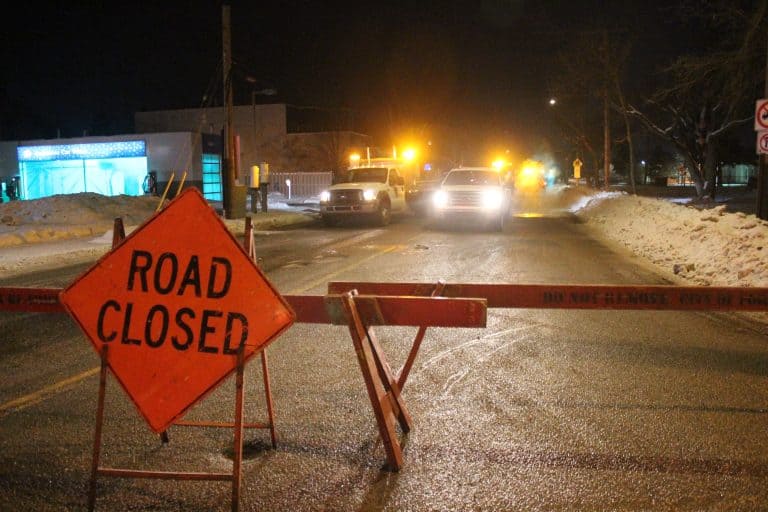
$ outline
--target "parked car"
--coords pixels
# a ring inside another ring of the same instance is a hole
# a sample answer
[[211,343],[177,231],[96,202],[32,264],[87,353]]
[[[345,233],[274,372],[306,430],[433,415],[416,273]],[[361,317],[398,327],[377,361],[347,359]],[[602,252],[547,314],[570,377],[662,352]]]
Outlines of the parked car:
[[432,195],[432,213],[434,221],[440,225],[444,225],[448,222],[457,222],[466,221],[491,225],[501,232],[509,216],[511,201],[511,191],[510,187],[501,174],[491,167],[463,167],[450,170]]

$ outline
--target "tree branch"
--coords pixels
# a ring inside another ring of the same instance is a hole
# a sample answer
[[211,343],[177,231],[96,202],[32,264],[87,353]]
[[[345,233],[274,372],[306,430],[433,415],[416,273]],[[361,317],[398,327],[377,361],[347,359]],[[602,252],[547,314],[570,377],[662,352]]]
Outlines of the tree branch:
[[718,128],[709,132],[707,136],[707,140],[716,138],[723,133],[727,131],[731,128],[737,125],[751,121],[755,118],[751,116],[743,118],[732,120],[723,124]]

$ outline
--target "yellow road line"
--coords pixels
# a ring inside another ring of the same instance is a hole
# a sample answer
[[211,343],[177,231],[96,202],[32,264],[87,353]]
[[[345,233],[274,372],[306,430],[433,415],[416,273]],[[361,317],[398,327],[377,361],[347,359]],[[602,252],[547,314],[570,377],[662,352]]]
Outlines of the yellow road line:
[[318,279],[303,287],[292,290],[287,293],[287,295],[296,295],[307,291],[323,283],[327,283],[333,277],[350,270],[374,258],[393,251],[402,246],[398,245],[392,245],[386,247],[367,257],[328,274],[326,274],[321,278]]
[[0,405],[0,413],[10,410],[20,410],[40,402],[69,386],[73,385],[84,379],[99,373],[101,367],[96,367],[58,382],[32,393],[10,401]]

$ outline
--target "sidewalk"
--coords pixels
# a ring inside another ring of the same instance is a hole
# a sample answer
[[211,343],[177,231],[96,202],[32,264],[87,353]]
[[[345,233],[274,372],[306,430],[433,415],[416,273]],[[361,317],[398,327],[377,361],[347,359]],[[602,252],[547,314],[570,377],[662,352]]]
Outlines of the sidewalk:
[[[111,249],[114,218],[110,223],[102,217],[87,223],[79,223],[72,218],[83,219],[78,215],[68,215],[58,210],[56,218],[69,221],[69,224],[57,222],[38,210],[36,216],[47,217],[45,222],[14,220],[18,223],[0,224],[0,278],[7,278],[35,271],[81,263],[96,260]],[[310,204],[295,203],[295,205],[280,204],[272,211],[246,214],[251,218],[254,231],[271,231],[312,224],[318,219]],[[130,234],[138,225],[153,214],[155,210],[143,211],[139,208],[127,216],[136,224],[125,225],[126,235]],[[245,227],[245,219],[221,219],[229,231],[236,237],[243,236]]]

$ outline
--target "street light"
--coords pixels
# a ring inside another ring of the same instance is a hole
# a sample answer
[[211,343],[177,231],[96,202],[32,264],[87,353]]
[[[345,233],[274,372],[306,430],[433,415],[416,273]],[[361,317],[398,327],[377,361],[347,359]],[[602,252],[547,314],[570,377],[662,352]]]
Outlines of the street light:
[[553,97],[549,99],[549,104],[550,106],[554,106],[557,102],[557,99]]

